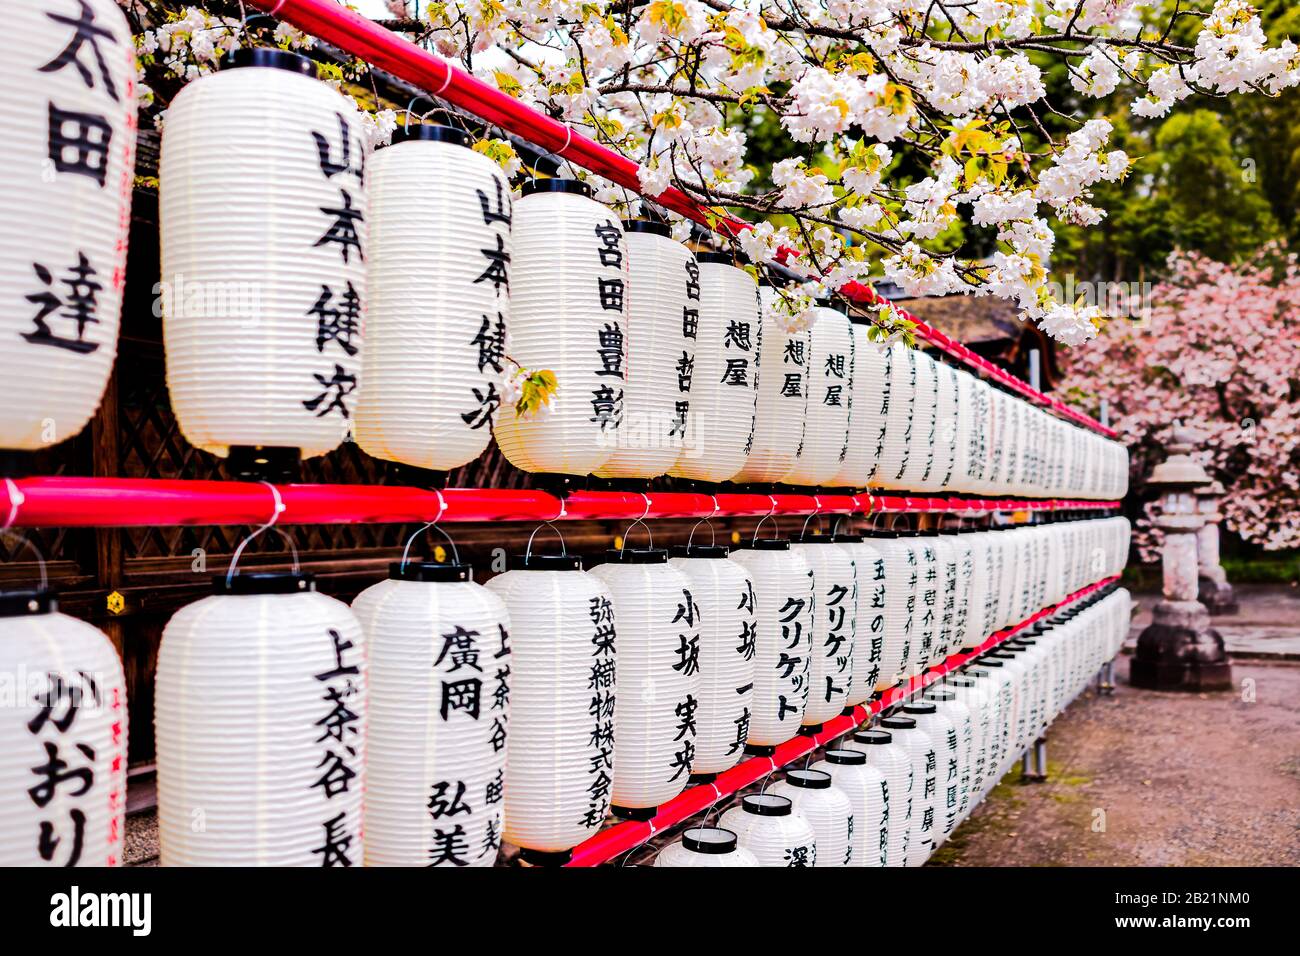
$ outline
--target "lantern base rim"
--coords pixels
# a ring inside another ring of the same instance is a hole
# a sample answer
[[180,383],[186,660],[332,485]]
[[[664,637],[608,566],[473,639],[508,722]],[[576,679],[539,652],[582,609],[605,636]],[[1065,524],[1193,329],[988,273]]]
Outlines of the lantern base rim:
[[296,447],[249,445],[231,445],[226,462],[226,469],[233,477],[274,482],[290,481],[300,477],[301,449]]
[[751,756],[769,757],[774,755],[776,751],[776,745],[747,744],[744,746],[744,754]]
[[573,853],[571,849],[556,851],[544,851],[521,847],[519,847],[519,856],[522,861],[531,865],[541,867],[562,866],[571,861]]
[[621,819],[643,822],[653,819],[658,814],[658,807],[626,807],[611,805],[610,812]]

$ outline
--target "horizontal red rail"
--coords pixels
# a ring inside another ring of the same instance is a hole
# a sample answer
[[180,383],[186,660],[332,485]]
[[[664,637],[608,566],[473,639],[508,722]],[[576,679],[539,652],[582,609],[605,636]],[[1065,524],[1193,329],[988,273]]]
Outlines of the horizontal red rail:
[[279,524],[324,524],[498,521],[627,520],[639,518],[695,518],[776,515],[866,515],[882,513],[941,513],[970,514],[1027,510],[1099,510],[1119,508],[1119,502],[1054,499],[977,499],[833,494],[829,495],[653,492],[647,493],[577,491],[562,499],[538,490],[452,488],[436,490],[396,486],[289,484],[276,486],[255,482],[76,477],[34,477],[0,482],[0,527],[101,527],[227,525],[261,524],[275,518]]
[[[251,5],[335,46],[548,151],[639,194],[638,164],[526,105],[432,53],[332,0],[250,0]],[[1113,438],[1118,434],[1092,418],[1043,393],[903,310],[896,310],[916,325],[916,336],[1027,399],[1085,427]],[[705,207],[677,188],[671,187],[653,198],[656,203],[730,238],[752,227],[751,223],[733,217],[712,215]],[[847,297],[861,303],[876,305],[887,302],[869,286],[854,282],[840,289]]]
[[651,839],[655,834],[682,823],[780,768],[788,765],[836,739],[851,732],[875,715],[912,697],[939,679],[1042,619],[1118,580],[1118,576],[1112,576],[1080,589],[1057,604],[1041,609],[1029,618],[992,635],[977,649],[949,656],[947,660],[904,684],[896,686],[868,704],[827,722],[819,733],[794,738],[778,746],[773,756],[751,758],[720,774],[713,783],[692,787],[659,808],[658,814],[650,821],[627,821],[607,828],[576,847],[567,867],[590,867],[605,863]]

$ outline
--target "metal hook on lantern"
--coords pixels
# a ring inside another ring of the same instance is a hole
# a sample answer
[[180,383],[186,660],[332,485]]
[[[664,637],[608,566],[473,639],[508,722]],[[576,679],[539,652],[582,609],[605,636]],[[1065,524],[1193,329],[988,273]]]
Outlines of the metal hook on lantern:
[[622,545],[619,549],[620,557],[627,548],[627,539],[632,529],[639,525],[645,529],[649,540],[649,548],[653,549],[654,545],[653,538],[653,534],[645,519],[648,515],[651,507],[651,501],[648,495],[641,493],[645,503],[645,507],[642,515],[634,520],[629,524],[622,537],[623,541]]
[[407,539],[402,554],[400,565],[403,570],[409,562],[409,553],[411,546],[415,539],[431,529],[436,530],[451,545],[454,564],[460,565],[458,548],[452,536],[438,524],[446,510],[446,503],[440,491],[436,489],[431,489],[438,499],[439,509],[435,517],[416,531]]
[[228,588],[235,573],[238,561],[248,544],[268,529],[274,529],[290,548],[292,560],[292,572],[296,574],[300,573],[300,564],[298,551],[291,537],[276,526],[280,516],[286,509],[279,491],[273,484],[264,481],[260,482],[269,489],[273,497],[273,512],[268,521],[250,533],[240,542],[232,556],[225,580]]
[[531,534],[528,540],[526,548],[525,559],[526,565],[531,559],[531,552],[533,541],[537,533],[544,527],[550,528],[556,534],[560,541],[561,545],[561,556],[567,556],[567,546],[562,534],[556,526],[550,521],[546,521],[536,527]]
[[771,508],[767,514],[761,517],[754,530],[752,541],[755,542],[758,540],[758,534],[759,530],[766,521],[771,520],[774,528],[779,536],[779,526],[775,520],[774,516],[777,506],[777,501],[773,495],[768,495],[771,506]]
[[816,517],[818,520],[818,528],[822,527],[821,520],[821,503],[819,497],[814,494],[814,511],[807,516],[801,530],[799,537],[799,541],[803,542],[807,540],[807,532],[809,523]]

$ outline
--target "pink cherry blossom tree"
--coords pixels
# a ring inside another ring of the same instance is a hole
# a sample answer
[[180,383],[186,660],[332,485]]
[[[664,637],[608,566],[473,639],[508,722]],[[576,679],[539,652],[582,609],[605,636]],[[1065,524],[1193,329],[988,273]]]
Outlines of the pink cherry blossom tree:
[[[1222,505],[1226,528],[1268,551],[1300,547],[1300,272],[1296,255],[1271,244],[1240,265],[1225,265],[1198,254],[1176,253],[1169,260],[1169,277],[1152,291],[1144,320],[1112,322],[1096,341],[1068,351],[1063,389],[1074,399],[1095,409],[1103,397],[1111,403],[1112,423],[1131,448],[1134,486],[1137,490],[1161,456],[1170,423],[1178,419],[1204,433],[1200,461],[1228,490]],[[1154,560],[1156,542],[1148,522],[1139,519],[1137,541],[1142,560]]]

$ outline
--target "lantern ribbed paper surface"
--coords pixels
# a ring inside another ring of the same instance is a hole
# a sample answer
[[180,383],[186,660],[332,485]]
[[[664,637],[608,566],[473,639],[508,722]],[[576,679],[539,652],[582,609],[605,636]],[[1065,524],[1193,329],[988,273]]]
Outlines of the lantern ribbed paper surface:
[[884,718],[880,723],[881,728],[892,734],[897,741],[907,748],[912,768],[912,802],[906,856],[906,866],[921,866],[936,847],[936,807],[938,782],[937,771],[937,748],[926,732],[917,727],[915,720],[910,715]]
[[854,604],[854,641],[851,685],[845,700],[846,706],[855,706],[868,700],[874,692],[880,677],[884,643],[886,599],[885,566],[884,559],[880,551],[860,535],[836,535],[835,540],[854,560],[856,576],[856,598]]
[[902,538],[914,553],[914,568],[916,573],[914,610],[912,615],[913,627],[913,644],[904,672],[906,676],[916,676],[929,666],[935,653],[937,636],[941,622],[941,606],[942,576],[936,546],[936,535],[924,533]]
[[[368,151],[359,114],[339,92],[303,73],[257,65],[202,76],[182,89],[168,109],[159,169],[162,282],[194,292],[165,299],[163,328],[169,395],[183,435],[195,446],[224,456],[231,446],[297,447],[305,457],[330,452],[349,433],[361,369],[362,325],[366,302],[367,204],[365,172]],[[303,59],[280,52],[293,65]]]
[[935,704],[939,714],[950,720],[956,731],[957,739],[957,771],[956,775],[957,795],[955,811],[950,807],[945,811],[945,839],[970,810],[975,738],[974,716],[966,703],[961,700],[954,689],[930,690],[924,699]]
[[118,866],[122,860],[126,798],[126,692],[121,663],[108,637],[95,627],[57,611],[57,605],[48,592],[0,592],[0,670],[9,684],[7,705],[0,710],[0,775],[4,796],[0,798],[0,866]]
[[676,461],[682,448],[688,416],[690,387],[695,358],[695,338],[688,313],[699,306],[698,266],[690,249],[670,238],[668,225],[637,220],[625,224],[630,288],[627,316],[627,375],[624,416],[617,433],[617,450],[595,473],[604,478],[645,478],[663,475]]
[[981,464],[978,460],[978,445],[974,430],[977,413],[977,401],[974,378],[962,369],[951,369],[955,390],[955,407],[953,453],[951,475],[947,485],[948,489],[959,492],[972,492],[977,488],[977,468]]
[[885,421],[883,437],[877,441],[875,470],[870,482],[871,486],[887,489],[904,489],[903,479],[907,469],[915,425],[918,373],[918,351],[908,348],[899,341],[890,345],[886,360],[886,374],[888,389],[881,405]]
[[910,750],[889,732],[880,730],[867,730],[854,733],[852,746],[863,750],[867,757],[867,765],[878,770],[882,778],[882,796],[881,827],[884,834],[884,844],[880,853],[885,865],[898,868],[906,865],[913,799],[913,770]]
[[502,573],[487,584],[505,603],[512,625],[512,688],[506,772],[504,838],[534,854],[564,853],[599,829],[608,811],[613,771],[616,676],[616,632],[612,595],[601,580],[578,569],[577,558],[532,557],[530,566]]
[[754,547],[737,550],[731,557],[748,570],[753,580],[757,599],[756,614],[757,633],[754,662],[754,691],[748,741],[753,747],[770,748],[793,737],[801,725],[809,694],[809,674],[812,640],[815,589],[812,570],[804,556],[791,548],[785,539],[759,539]]
[[[932,802],[933,810],[933,826],[928,835],[936,848],[943,843],[947,835],[956,824],[961,801],[961,741],[959,731],[948,714],[940,711],[936,702],[925,701],[906,705],[902,712],[915,720],[918,729],[926,733],[936,753],[935,786]],[[927,808],[932,805],[928,802],[923,805]]]
[[694,756],[700,665],[700,609],[692,591],[690,579],[667,563],[668,553],[661,549],[630,550],[607,552],[608,562],[597,567],[590,573],[604,583],[612,596],[618,632],[617,684],[620,689],[614,715],[614,764],[612,804],[617,814],[646,819],[654,814],[636,812],[652,809],[681,792],[688,781]]
[[10,5],[0,43],[0,76],[15,94],[7,98],[5,134],[0,143],[0,249],[4,308],[0,313],[0,378],[14,397],[0,405],[0,448],[38,449],[80,433],[98,407],[115,358],[123,290],[136,140],[136,63],[130,26],[112,0],[52,0]]
[[853,821],[850,866],[885,866],[889,832],[884,824],[885,777],[877,767],[868,765],[863,749],[831,749],[826,752],[826,758],[812,765],[812,770],[827,773],[832,779],[836,788],[840,790],[849,798]]
[[827,484],[839,487],[864,488],[875,476],[879,454],[885,435],[890,396],[888,374],[889,348],[868,340],[867,325],[855,325],[853,330],[854,352],[854,385],[848,445],[838,472]]
[[[952,691],[955,717],[954,722],[961,726],[960,719],[968,720],[971,734],[966,761],[967,770],[965,777],[967,788],[966,797],[960,811],[960,818],[964,819],[973,809],[979,799],[988,758],[989,731],[993,714],[988,692],[988,679],[980,679],[969,673],[964,673],[959,676],[949,676],[944,683],[944,691]],[[965,718],[961,716],[964,708]]]
[[935,363],[933,367],[936,379],[937,399],[935,414],[933,459],[927,472],[923,474],[916,487],[920,490],[939,491],[952,487],[959,434],[957,403],[958,382],[955,369],[945,364]]
[[797,811],[813,826],[818,852],[816,865],[820,867],[842,867],[852,865],[854,819],[852,802],[847,794],[834,785],[830,775],[821,771],[795,769],[788,772],[785,778],[772,786],[771,792],[789,798]]
[[802,721],[805,726],[817,726],[841,713],[852,688],[854,649],[855,645],[857,572],[854,557],[828,536],[794,544],[792,548],[806,559],[812,571],[815,589],[811,636],[811,653],[808,670],[808,699]]
[[908,438],[907,462],[900,481],[901,487],[905,489],[921,489],[926,487],[935,470],[936,450],[938,444],[937,421],[939,394],[937,365],[931,357],[922,351],[915,350],[916,375],[915,394],[913,405],[913,418]]
[[357,443],[370,455],[433,470],[450,470],[475,459],[486,449],[506,367],[506,331],[509,317],[510,187],[498,165],[457,140],[465,134],[446,127],[411,127],[405,140],[378,151],[371,163],[366,328],[362,378],[355,411]]
[[951,536],[933,535],[926,539],[934,549],[937,578],[936,600],[934,606],[934,619],[933,638],[927,666],[933,667],[947,659],[954,636],[958,602],[958,581],[960,550]]
[[759,865],[758,861],[749,850],[738,845],[737,835],[731,831],[716,827],[695,827],[684,831],[682,840],[669,845],[659,852],[655,860],[655,867],[697,867],[714,868],[753,867]]
[[887,533],[869,539],[884,561],[884,606],[883,640],[877,690],[884,690],[898,683],[912,659],[912,649],[916,628],[915,621],[919,568],[916,554],[908,540]]
[[779,481],[794,465],[802,435],[805,400],[809,379],[809,333],[806,328],[792,333],[785,330],[786,317],[776,304],[780,293],[770,285],[762,285],[759,290],[762,315],[762,347],[760,355],[760,376],[757,394],[753,444],[744,467],[732,480],[738,483],[769,483]]
[[743,566],[726,558],[726,548],[694,547],[687,550],[684,556],[671,558],[670,564],[686,576],[699,611],[699,679],[694,758],[691,769],[694,774],[717,774],[735,765],[743,755],[751,718],[756,644],[756,595],[752,577]]
[[155,716],[158,772],[158,813],[162,865],[360,866],[364,858],[361,821],[367,700],[366,650],[360,625],[346,604],[312,590],[311,579],[295,574],[237,575],[229,588],[180,609],[164,629],[158,657]]
[[852,326],[843,312],[831,307],[819,306],[812,310],[814,320],[810,330],[809,362],[805,412],[802,425],[802,437],[794,467],[782,479],[784,483],[802,486],[816,486],[830,483],[840,469],[846,455],[854,390],[854,339]]
[[691,377],[687,434],[682,453],[669,473],[677,477],[714,482],[729,480],[744,468],[753,440],[762,329],[756,282],[746,271],[717,259],[718,254],[703,253],[698,258],[700,294],[694,370]]
[[369,661],[369,699],[364,817],[367,865],[418,866],[490,866],[495,863],[502,833],[504,784],[511,675],[510,622],[502,600],[493,592],[468,580],[469,568],[455,565],[410,564],[393,568],[389,578],[361,592],[352,605],[364,632]]
[[739,845],[752,853],[760,867],[814,867],[818,859],[815,830],[807,819],[795,811],[789,798],[773,793],[745,794],[739,806],[733,806],[722,815],[720,822],[721,826],[737,834]]
[[629,295],[628,259],[622,226],[613,212],[591,198],[587,185],[571,180],[530,180],[513,208],[513,261],[511,265],[511,312],[509,328],[512,358],[531,372],[551,370],[558,386],[548,405],[531,418],[517,417],[509,407],[498,413],[494,434],[501,451],[512,464],[524,471],[576,475],[590,474],[602,466],[617,449],[617,432],[625,411],[626,307]]

